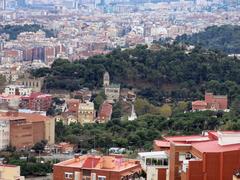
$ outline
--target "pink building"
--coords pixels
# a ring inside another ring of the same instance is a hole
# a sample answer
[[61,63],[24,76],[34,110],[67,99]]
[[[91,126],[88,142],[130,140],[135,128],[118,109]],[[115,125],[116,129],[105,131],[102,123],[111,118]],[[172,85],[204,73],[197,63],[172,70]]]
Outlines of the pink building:
[[205,100],[203,101],[199,100],[195,101],[192,102],[192,110],[227,110],[228,108],[228,101],[227,96],[213,95],[213,93],[205,93]]

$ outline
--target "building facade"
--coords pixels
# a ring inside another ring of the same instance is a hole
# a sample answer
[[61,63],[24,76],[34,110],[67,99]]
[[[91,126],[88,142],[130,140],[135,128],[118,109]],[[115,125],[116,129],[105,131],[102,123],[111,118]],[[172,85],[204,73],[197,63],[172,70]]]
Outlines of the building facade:
[[205,93],[205,100],[203,101],[199,100],[192,102],[192,110],[211,110],[216,111],[221,110],[226,111],[228,108],[228,100],[227,96],[213,95],[213,93]]
[[98,114],[98,119],[97,117],[98,122],[103,123],[105,123],[111,120],[112,112],[112,106],[113,105],[109,104],[106,100],[100,107]]
[[86,123],[91,123],[95,122],[95,114],[94,103],[92,102],[88,102],[84,103],[80,103],[79,106],[78,118],[79,122],[83,124]]
[[0,179],[5,180],[24,180],[25,178],[25,177],[20,175],[20,166],[10,165],[6,164],[2,164],[1,166],[0,164]]
[[105,87],[105,94],[107,98],[107,100],[111,103],[113,103],[119,100],[120,94],[120,84],[110,84],[110,85]]
[[139,161],[135,160],[126,159],[121,156],[101,156],[86,155],[82,156],[75,156],[75,158],[65,161],[59,163],[54,165],[53,178],[55,180],[61,180],[65,179],[74,180],[90,179],[99,180],[121,180],[139,178],[141,171],[141,167]]
[[28,78],[23,78],[25,79],[18,80],[18,84],[21,85],[25,86],[26,87],[31,88],[33,92],[41,92],[42,87],[43,85],[44,79],[42,78],[32,78],[34,79]]
[[164,140],[157,141],[159,140],[154,141],[154,149],[158,151],[163,151],[168,153],[169,158],[168,160],[169,164],[167,168],[163,169],[159,169],[160,174],[163,174],[159,178],[159,180],[218,180],[232,180],[233,176],[240,166],[240,132],[236,132],[232,131],[220,132],[210,131],[202,135],[186,136],[182,136],[164,137]]
[[4,91],[4,95],[14,95],[27,96],[31,94],[32,90],[31,88],[28,88],[24,86],[20,85],[9,85],[5,87]]
[[54,119],[38,114],[23,113],[13,112],[8,112],[6,113],[0,113],[0,119],[2,123],[5,122],[6,127],[4,127],[5,132],[4,133],[1,137],[0,142],[4,142],[3,146],[10,145],[17,148],[17,149],[28,148],[32,147],[35,143],[42,141],[40,140],[45,140],[47,141],[49,145],[53,145],[55,142],[55,123]]
[[36,111],[46,111],[51,107],[52,101],[52,96],[49,94],[44,94],[39,92],[36,92],[32,93],[28,96],[22,96],[21,99],[20,108],[24,109],[28,109]]
[[0,150],[3,150],[7,148],[8,145],[9,147],[10,141],[10,125],[8,120],[4,119],[3,120],[0,116]]

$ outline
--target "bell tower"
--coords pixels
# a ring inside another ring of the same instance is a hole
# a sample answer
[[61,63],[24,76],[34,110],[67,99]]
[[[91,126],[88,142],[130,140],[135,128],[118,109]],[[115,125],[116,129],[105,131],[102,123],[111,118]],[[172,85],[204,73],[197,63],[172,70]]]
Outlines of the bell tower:
[[108,72],[107,71],[104,73],[103,80],[103,86],[106,87],[110,85],[110,76]]

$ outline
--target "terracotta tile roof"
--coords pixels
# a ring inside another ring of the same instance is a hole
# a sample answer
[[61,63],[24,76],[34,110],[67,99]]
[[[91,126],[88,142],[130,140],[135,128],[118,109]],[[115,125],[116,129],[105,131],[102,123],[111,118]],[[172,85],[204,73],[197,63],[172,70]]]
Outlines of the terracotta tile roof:
[[6,113],[4,112],[0,112],[0,120],[3,119],[15,120],[20,119],[26,119],[27,122],[40,122],[50,120],[50,118],[46,116],[35,113],[22,113],[18,112],[11,114]]

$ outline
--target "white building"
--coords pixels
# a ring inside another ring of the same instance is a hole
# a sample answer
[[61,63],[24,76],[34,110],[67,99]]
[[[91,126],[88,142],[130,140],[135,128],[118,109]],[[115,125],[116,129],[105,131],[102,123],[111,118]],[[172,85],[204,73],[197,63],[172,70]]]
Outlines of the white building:
[[7,104],[9,106],[14,107],[18,107],[20,103],[20,99],[21,97],[17,95],[6,95],[0,94],[0,104]]
[[[158,180],[158,168],[164,168],[168,169],[169,159],[169,155],[164,151],[156,151],[152,152],[144,152],[138,153],[138,157],[140,161],[141,166],[144,172],[145,171],[147,175],[147,180]],[[167,175],[168,177],[168,173],[167,171]]]
[[32,92],[32,88],[28,88],[24,86],[20,85],[9,85],[5,87],[4,91],[4,95],[16,95],[25,96],[29,96]]
[[8,120],[5,118],[0,117],[0,150],[6,149],[7,147],[8,145],[9,147],[10,141],[10,125],[9,120]]

